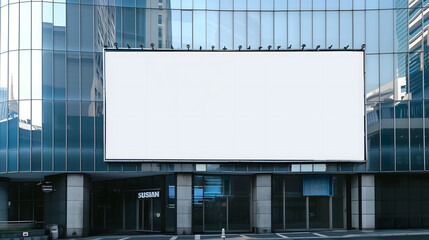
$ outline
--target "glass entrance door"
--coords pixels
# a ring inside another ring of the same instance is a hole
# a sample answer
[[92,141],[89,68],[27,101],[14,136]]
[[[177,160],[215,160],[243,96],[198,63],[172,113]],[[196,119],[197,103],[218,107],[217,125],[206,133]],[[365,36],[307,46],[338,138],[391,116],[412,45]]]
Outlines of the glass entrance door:
[[330,203],[330,197],[308,197],[309,205],[309,211],[308,215],[309,223],[309,228],[312,229],[325,229],[330,228],[330,206],[329,201]]
[[154,227],[153,220],[154,216],[153,211],[153,199],[144,199],[142,200],[137,200],[138,204],[137,205],[138,219],[137,224],[137,228],[138,230],[149,231],[154,231]]

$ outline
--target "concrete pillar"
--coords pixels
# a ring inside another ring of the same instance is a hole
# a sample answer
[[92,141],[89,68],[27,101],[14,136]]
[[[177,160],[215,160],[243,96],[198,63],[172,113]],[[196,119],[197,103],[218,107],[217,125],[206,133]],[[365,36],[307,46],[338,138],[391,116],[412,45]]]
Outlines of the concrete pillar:
[[361,176],[361,201],[362,211],[361,209],[362,217],[362,229],[374,229],[375,227],[375,176],[372,174],[365,174]]
[[8,182],[9,181],[0,179],[0,221],[8,221],[8,200],[9,202],[8,195]]
[[192,234],[192,173],[178,173],[177,176],[177,226],[176,228],[177,234]]
[[253,225],[255,233],[271,233],[271,174],[260,174],[255,176],[254,181],[252,195]]
[[366,229],[375,229],[375,182],[373,174],[364,174],[359,177],[358,175],[352,176],[351,181],[351,206],[352,228],[359,229],[359,228]]
[[89,212],[90,200],[89,196],[90,192],[90,181],[88,176],[83,174],[67,174],[67,194],[66,207],[67,211],[66,222],[66,237],[83,237],[89,235]]
[[351,178],[351,227],[355,229],[359,229],[359,224],[360,226],[359,219],[359,176],[357,175],[353,175]]

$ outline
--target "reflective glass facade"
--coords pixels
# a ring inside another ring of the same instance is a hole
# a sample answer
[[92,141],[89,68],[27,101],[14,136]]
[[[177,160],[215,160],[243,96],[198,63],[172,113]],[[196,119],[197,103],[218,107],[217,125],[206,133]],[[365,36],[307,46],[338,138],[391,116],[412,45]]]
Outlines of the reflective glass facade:
[[423,171],[429,168],[426,163],[429,142],[426,138],[429,133],[426,127],[429,117],[429,99],[427,89],[429,74],[425,74],[429,62],[428,45],[429,1],[385,0],[179,0],[55,0],[47,1],[1,0],[0,25],[0,172],[83,172],[106,171],[140,171],[142,166],[135,164],[103,163],[103,74],[102,47],[113,47],[115,42],[122,48],[163,48],[186,49],[188,45],[193,49],[238,49],[239,45],[252,49],[274,47],[300,49],[302,44],[306,44],[307,48],[330,48],[339,49],[345,47],[359,49],[366,43],[366,65],[367,157],[368,161],[366,167],[358,167],[359,171]]

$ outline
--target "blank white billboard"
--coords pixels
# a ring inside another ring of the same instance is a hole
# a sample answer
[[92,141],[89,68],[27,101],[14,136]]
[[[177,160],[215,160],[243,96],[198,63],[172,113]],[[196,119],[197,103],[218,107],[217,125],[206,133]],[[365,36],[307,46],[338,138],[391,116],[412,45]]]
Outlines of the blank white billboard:
[[173,160],[190,162],[221,161],[296,161],[304,160],[341,161],[365,161],[364,88],[364,53],[360,51],[244,51],[238,52],[200,51],[125,51],[105,50],[105,161],[168,161]]

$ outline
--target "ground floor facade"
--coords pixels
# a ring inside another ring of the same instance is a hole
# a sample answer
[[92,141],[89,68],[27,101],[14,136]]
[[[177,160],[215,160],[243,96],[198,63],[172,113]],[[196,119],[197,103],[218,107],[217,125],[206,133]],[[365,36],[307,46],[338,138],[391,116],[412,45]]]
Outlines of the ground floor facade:
[[[0,180],[0,212],[1,220],[17,221],[35,221],[45,225],[58,224],[61,236],[70,237],[84,236],[95,233],[124,232],[133,231],[182,234],[203,233],[218,233],[223,229],[230,233],[239,232],[249,232],[262,233],[292,231],[310,231],[344,229],[419,228],[429,228],[429,212],[426,207],[429,203],[429,176],[422,174],[249,174],[203,174],[195,173],[176,173],[145,176],[122,177],[111,179],[96,179],[86,174],[62,174],[46,176],[40,181],[13,181],[5,178]],[[54,187],[51,192],[42,189],[48,184]]]

